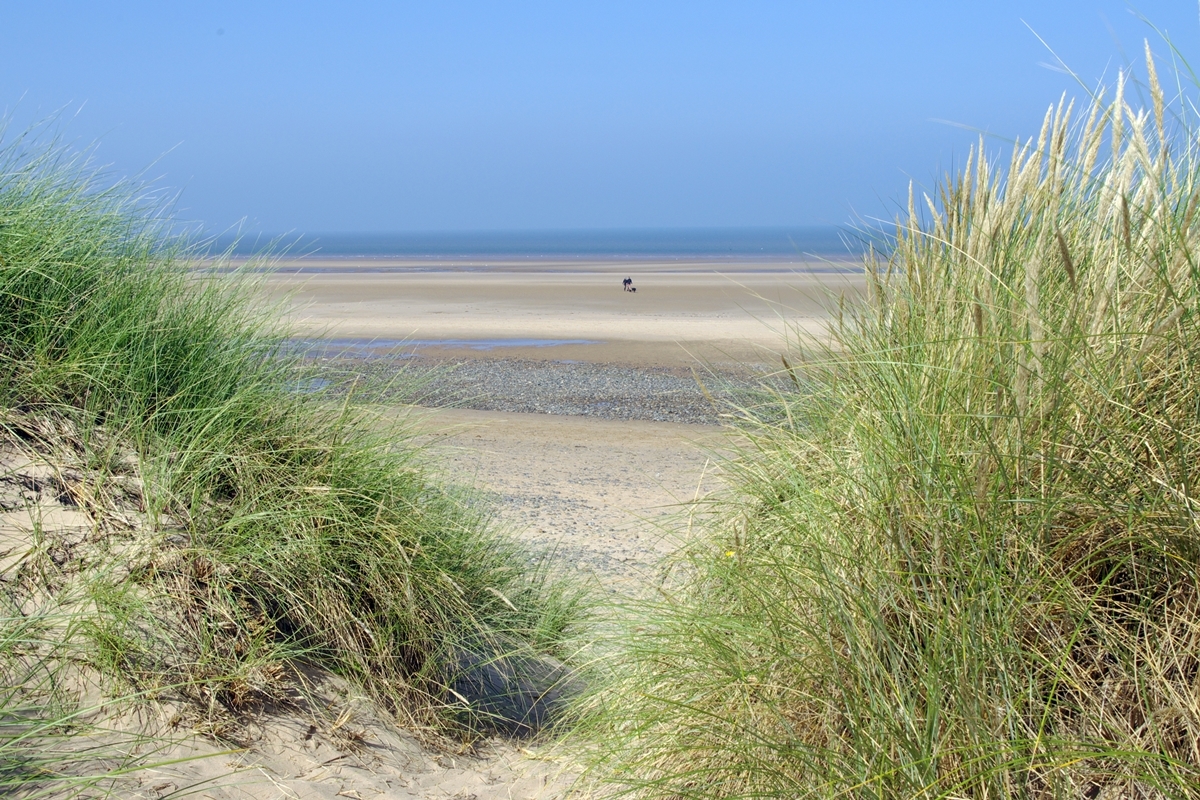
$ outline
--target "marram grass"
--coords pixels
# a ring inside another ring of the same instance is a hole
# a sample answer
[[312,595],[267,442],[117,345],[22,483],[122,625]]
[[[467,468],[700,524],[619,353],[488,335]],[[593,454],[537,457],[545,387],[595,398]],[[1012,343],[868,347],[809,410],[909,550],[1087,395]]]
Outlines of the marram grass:
[[1128,105],[1123,76],[1111,101],[1096,100],[1078,122],[1069,105],[1053,106],[1037,139],[1017,144],[1006,167],[979,150],[929,198],[911,201],[886,255],[866,261],[868,295],[838,318],[826,345],[810,344],[791,394],[778,394],[746,428],[751,442],[732,466],[737,494],[715,506],[708,535],[684,553],[688,582],[643,611],[613,686],[595,697],[596,776],[643,797],[1065,798],[1200,798],[1200,217],[1200,132],[1171,117],[1150,62],[1150,111]]
[[[61,149],[18,138],[0,150],[0,454],[28,456],[70,473],[95,526],[82,545],[55,543],[55,531],[36,532],[26,555],[6,550],[0,593],[3,609],[71,618],[72,625],[41,628],[43,641],[0,646],[0,790],[18,791],[24,778],[8,769],[14,750],[38,749],[38,736],[13,741],[7,719],[16,714],[49,730],[70,705],[60,697],[52,704],[18,678],[30,662],[50,676],[65,667],[53,654],[70,651],[69,663],[101,675],[115,695],[189,700],[209,731],[236,739],[237,719],[248,711],[303,702],[303,670],[316,666],[349,678],[409,726],[453,731],[453,700],[442,685],[457,643],[485,639],[532,652],[553,652],[577,616],[572,591],[529,570],[530,555],[498,529],[475,500],[438,483],[404,426],[387,429],[351,403],[291,390],[304,365],[280,346],[287,332],[254,299],[254,284],[207,268],[161,216],[126,186],[104,187],[87,167]],[[125,492],[137,499],[136,526],[112,523],[101,500]],[[0,480],[16,481],[5,461]]]

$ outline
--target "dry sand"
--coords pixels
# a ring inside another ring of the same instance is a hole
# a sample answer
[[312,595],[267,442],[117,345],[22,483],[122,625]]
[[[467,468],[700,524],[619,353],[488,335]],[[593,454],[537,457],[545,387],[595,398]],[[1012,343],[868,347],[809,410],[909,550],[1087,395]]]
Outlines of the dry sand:
[[679,531],[696,504],[721,486],[719,452],[728,446],[730,436],[719,428],[708,426],[454,409],[431,413],[423,424],[438,431],[426,439],[435,448],[451,479],[479,487],[493,498],[499,518],[518,536],[541,550],[553,550],[556,561],[606,593],[634,596],[657,580],[661,559],[676,547]]

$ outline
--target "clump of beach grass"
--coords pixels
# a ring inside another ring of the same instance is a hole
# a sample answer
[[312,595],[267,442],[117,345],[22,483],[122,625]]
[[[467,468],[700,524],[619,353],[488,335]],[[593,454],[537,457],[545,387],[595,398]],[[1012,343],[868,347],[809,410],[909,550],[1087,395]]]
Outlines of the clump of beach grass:
[[1149,110],[1130,107],[1125,73],[1107,100],[1096,96],[1080,122],[1065,101],[1050,108],[1038,138],[1016,145],[1005,166],[978,149],[927,198],[912,197],[884,254],[866,259],[867,296],[838,316],[827,342],[810,341],[790,362],[794,391],[777,393],[742,430],[750,442],[730,465],[736,492],[714,506],[708,534],[680,555],[685,584],[642,610],[614,686],[595,697],[596,775],[644,797],[1078,798],[1192,798],[1200,796],[1200,319],[1200,134],[1164,95],[1147,46]]
[[[173,232],[170,220],[134,186],[106,183],[83,159],[56,145],[20,136],[0,150],[0,455],[50,471],[41,489],[90,520],[82,538],[56,543],[54,530],[33,530],[25,551],[6,551],[0,593],[17,618],[35,612],[70,616],[72,625],[40,628],[45,637],[70,637],[72,663],[87,665],[119,696],[183,696],[214,733],[236,740],[237,715],[299,702],[299,670],[317,667],[350,679],[409,727],[451,732],[461,715],[445,685],[458,644],[485,640],[532,653],[554,653],[578,615],[574,591],[529,569],[530,555],[495,526],[481,503],[438,482],[404,424],[388,428],[350,401],[289,388],[304,384],[304,362],[285,347],[287,332],[255,297],[251,279],[229,273]],[[11,750],[4,715],[40,695],[9,680],[0,696],[0,756]],[[4,665],[31,652],[27,643],[0,651],[0,676],[18,675]],[[6,460],[0,480],[23,481]],[[45,643],[47,658],[62,649]],[[36,749],[36,735],[20,740]]]

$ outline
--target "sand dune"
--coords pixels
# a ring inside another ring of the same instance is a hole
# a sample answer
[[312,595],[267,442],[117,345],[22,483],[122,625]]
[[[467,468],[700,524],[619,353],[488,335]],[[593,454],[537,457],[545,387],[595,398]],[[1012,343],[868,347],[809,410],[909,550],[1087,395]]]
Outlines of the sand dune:
[[[862,280],[844,275],[745,269],[678,269],[678,264],[632,266],[607,263],[582,272],[561,272],[540,265],[471,272],[434,265],[411,271],[370,271],[334,264],[325,272],[278,272],[265,279],[275,299],[287,298],[292,318],[307,335],[357,339],[456,340],[418,349],[438,358],[576,360],[641,367],[686,367],[700,358],[774,362],[788,325],[818,332],[827,320],[823,303],[840,292],[859,292]],[[669,519],[723,484],[712,453],[727,448],[730,439],[718,426],[442,408],[421,413],[425,442],[438,453],[449,479],[478,486],[494,499],[499,517],[531,545],[556,551],[557,565],[608,594],[635,596],[663,579],[659,560],[674,546]],[[120,790],[130,797],[159,797],[203,781],[206,796],[266,798],[285,797],[555,798],[564,796],[578,768],[543,748],[495,739],[468,753],[431,750],[356,697],[351,687],[325,675],[312,689],[322,715],[283,711],[258,719],[254,747],[232,752],[201,736],[189,735],[159,755],[186,759],[128,777]],[[483,339],[584,339],[596,343],[577,344],[477,347]],[[620,290],[624,273],[634,278],[637,293]],[[410,411],[380,406],[383,418]]]

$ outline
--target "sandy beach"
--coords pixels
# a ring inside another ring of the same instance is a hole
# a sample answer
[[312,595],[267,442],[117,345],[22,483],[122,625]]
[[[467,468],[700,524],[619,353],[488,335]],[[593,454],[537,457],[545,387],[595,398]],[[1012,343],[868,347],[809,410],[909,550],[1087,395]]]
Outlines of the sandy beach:
[[[625,590],[648,573],[669,547],[655,524],[720,485],[719,466],[711,455],[723,446],[722,418],[712,402],[722,371],[744,377],[776,369],[790,330],[820,333],[839,294],[860,293],[863,279],[844,265],[762,262],[532,259],[500,261],[313,258],[284,263],[265,280],[272,298],[286,301],[290,317],[305,335],[330,342],[321,352],[356,375],[431,368],[437,385],[416,399],[431,408],[417,413],[428,444],[453,480],[477,486],[494,499],[499,516],[521,537],[557,552],[565,565]],[[411,412],[383,404],[376,409],[384,418]],[[638,292],[622,291],[622,278],[631,277]],[[696,375],[708,376],[709,386],[698,386]]]
[[[773,363],[789,328],[817,332],[840,293],[856,294],[862,287],[861,274],[823,263],[645,262],[508,262],[497,264],[344,259],[285,263],[264,281],[271,296],[286,302],[291,320],[308,335],[341,340],[418,341],[422,354],[468,358],[508,357],[687,367],[701,359],[726,364],[754,362]],[[622,278],[631,277],[637,292],[622,291]],[[521,340],[540,340],[537,346],[520,344]],[[487,350],[477,343],[493,340]]]

